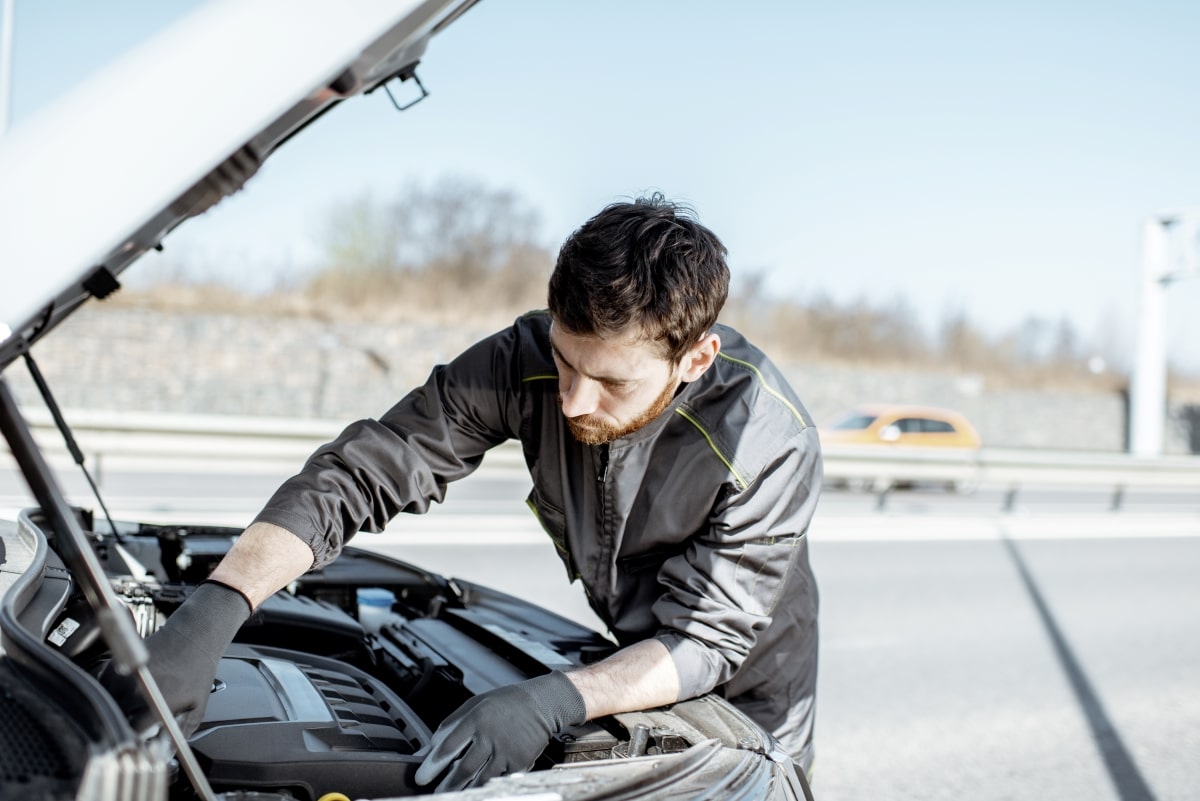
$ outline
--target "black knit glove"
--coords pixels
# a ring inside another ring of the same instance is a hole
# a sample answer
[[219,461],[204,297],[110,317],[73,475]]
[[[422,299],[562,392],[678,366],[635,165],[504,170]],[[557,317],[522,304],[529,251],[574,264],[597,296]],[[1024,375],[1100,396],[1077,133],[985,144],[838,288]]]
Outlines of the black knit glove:
[[[218,582],[205,582],[169,617],[162,627],[146,640],[150,671],[186,736],[191,734],[200,726],[220,660],[238,630],[252,612],[249,602],[240,592]],[[154,720],[133,677],[118,675],[110,662],[98,676],[139,730],[147,728]]]
[[528,770],[548,744],[552,735],[569,726],[582,723],[587,719],[584,699],[565,674],[555,671],[550,674],[485,692],[466,702],[443,722],[433,737],[431,752],[414,776],[418,785],[428,785],[450,768],[437,788],[438,792],[458,790],[479,785],[496,776]]

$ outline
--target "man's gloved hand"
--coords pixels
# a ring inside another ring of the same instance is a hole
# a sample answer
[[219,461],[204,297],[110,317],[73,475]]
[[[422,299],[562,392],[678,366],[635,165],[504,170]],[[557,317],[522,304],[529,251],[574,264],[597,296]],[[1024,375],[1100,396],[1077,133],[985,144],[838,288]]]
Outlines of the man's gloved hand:
[[548,744],[552,735],[569,726],[583,723],[587,718],[585,701],[565,674],[555,671],[546,675],[483,693],[466,702],[443,722],[433,737],[431,752],[415,774],[418,785],[428,785],[449,768],[436,791],[453,791],[482,784],[492,777],[528,770]]
[[[240,627],[252,612],[249,601],[242,593],[221,583],[209,581],[201,584],[191,595],[146,642],[150,657],[148,667],[186,736],[192,734],[201,723],[220,659]],[[138,729],[145,729],[154,719],[133,677],[118,675],[111,663],[100,673],[99,679],[131,718]]]

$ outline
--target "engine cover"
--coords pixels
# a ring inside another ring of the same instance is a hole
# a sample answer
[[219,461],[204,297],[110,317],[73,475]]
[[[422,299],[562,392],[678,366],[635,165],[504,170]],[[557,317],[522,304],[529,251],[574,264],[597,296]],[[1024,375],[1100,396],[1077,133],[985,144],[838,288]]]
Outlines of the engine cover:
[[221,661],[203,722],[191,741],[213,787],[287,789],[302,798],[314,799],[332,791],[354,798],[404,795],[418,791],[412,778],[427,749],[432,733],[402,700],[385,685],[361,670],[328,658],[278,648],[234,644]]

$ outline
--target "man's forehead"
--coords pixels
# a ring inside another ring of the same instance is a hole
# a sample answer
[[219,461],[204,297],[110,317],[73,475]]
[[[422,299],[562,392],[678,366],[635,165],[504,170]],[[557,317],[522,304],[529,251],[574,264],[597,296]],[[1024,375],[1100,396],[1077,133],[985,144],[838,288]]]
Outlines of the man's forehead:
[[[605,337],[594,335],[580,335],[572,333],[556,322],[552,321],[549,334],[552,348],[574,368],[586,373],[591,369],[604,369],[608,374],[593,376],[600,378],[636,378],[670,363],[663,356],[657,343],[641,335],[640,331],[629,330],[617,336]],[[613,375],[613,370],[630,374],[621,376]]]

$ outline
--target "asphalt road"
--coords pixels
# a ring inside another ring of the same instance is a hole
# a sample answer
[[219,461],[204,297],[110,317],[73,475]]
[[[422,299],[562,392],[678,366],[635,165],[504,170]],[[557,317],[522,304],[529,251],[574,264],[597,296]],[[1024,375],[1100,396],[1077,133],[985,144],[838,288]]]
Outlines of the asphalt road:
[[989,542],[926,542],[814,543],[814,560],[823,591],[819,790],[825,799],[911,798],[982,799],[1038,798],[1137,801],[1196,798],[1200,792],[1200,587],[1200,538],[997,540]]
[[[1059,488],[1021,494],[1008,510],[1006,488],[984,488],[969,497],[932,489],[891,493],[881,509],[875,495],[827,492],[811,533],[812,557],[823,597],[816,796],[825,801],[877,801],[881,799],[1060,799],[1064,801],[1159,801],[1200,798],[1200,500],[1194,493],[1130,493],[1112,513],[1110,495]],[[515,474],[491,474],[456,486],[447,503],[426,517],[401,520],[383,535],[361,535],[355,542],[451,575],[492,584],[590,624],[598,624],[521,503],[527,479]],[[115,516],[245,523],[285,473],[109,471],[101,479]],[[11,472],[0,469],[0,508],[25,505],[24,490]],[[86,484],[67,472],[63,484],[76,499],[84,501]]]

